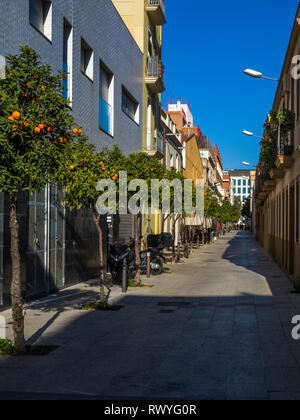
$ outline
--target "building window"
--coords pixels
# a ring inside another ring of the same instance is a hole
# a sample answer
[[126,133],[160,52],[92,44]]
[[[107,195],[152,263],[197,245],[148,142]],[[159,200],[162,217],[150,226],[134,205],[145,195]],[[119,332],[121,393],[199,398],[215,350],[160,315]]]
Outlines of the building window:
[[29,5],[29,15],[30,23],[40,32],[48,39],[51,41],[52,39],[52,4],[50,0],[30,0]]
[[250,196],[251,192],[251,189],[249,187],[248,189],[248,193]]
[[246,188],[243,188],[243,194],[246,194]]
[[72,27],[65,19],[64,21],[63,46],[63,69],[65,74],[63,81],[63,94],[65,99],[72,100]]
[[238,194],[241,194],[241,188],[238,188]]
[[236,194],[236,188],[234,188],[234,194]]
[[106,67],[102,62],[100,68],[100,87],[99,110],[99,127],[104,131],[113,136],[113,75]]
[[85,39],[81,39],[81,69],[82,73],[86,75],[89,79],[93,81],[93,75],[94,71],[93,67],[93,51],[91,47],[83,40]]
[[241,186],[241,180],[238,180],[238,186]]
[[243,186],[246,186],[246,180],[244,178],[243,182]]
[[233,181],[234,185],[235,187],[236,185],[236,180]]
[[139,111],[138,113],[139,107],[138,102],[129,94],[127,90],[123,87],[122,90],[122,109],[125,114],[126,114],[138,124],[139,124]]
[[251,183],[249,178],[248,182],[248,186],[251,186]]

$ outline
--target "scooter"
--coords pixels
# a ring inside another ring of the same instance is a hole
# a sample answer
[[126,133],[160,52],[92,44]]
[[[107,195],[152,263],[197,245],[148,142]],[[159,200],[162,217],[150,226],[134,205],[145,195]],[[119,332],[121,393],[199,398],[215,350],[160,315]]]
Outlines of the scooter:
[[115,283],[119,283],[121,282],[122,274],[123,267],[125,259],[127,259],[129,252],[128,245],[122,242],[115,241],[111,247],[110,248],[110,257],[109,262],[110,270],[113,282]]

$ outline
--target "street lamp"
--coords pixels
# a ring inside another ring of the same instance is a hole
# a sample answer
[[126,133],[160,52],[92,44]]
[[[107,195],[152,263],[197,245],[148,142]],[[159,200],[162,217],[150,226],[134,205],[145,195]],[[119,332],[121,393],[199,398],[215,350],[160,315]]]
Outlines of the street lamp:
[[243,71],[245,72],[244,73],[249,76],[255,78],[262,78],[278,82],[280,81],[277,79],[264,76],[262,73],[251,69],[247,69]]
[[244,130],[242,133],[248,136],[260,138],[260,139],[264,140],[264,138],[260,136],[258,136],[251,132]]
[[248,162],[245,161],[241,163],[244,165],[250,167],[255,167],[256,169],[256,165],[252,164]]

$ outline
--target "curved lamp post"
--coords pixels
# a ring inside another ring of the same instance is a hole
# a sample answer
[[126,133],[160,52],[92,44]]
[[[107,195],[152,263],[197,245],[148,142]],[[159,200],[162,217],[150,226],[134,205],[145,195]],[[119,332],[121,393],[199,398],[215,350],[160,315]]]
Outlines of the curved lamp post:
[[242,133],[245,135],[252,137],[256,137],[261,139],[264,140],[264,138],[260,136],[258,136],[253,133],[249,131],[244,130]]
[[264,76],[262,73],[251,69],[247,69],[243,71],[245,72],[244,73],[249,76],[255,78],[262,78],[278,82],[280,81],[277,79]]

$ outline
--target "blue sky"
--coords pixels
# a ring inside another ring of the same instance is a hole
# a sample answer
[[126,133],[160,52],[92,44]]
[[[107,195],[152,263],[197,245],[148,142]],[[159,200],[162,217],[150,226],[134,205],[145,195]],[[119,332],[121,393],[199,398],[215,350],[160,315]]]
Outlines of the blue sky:
[[242,167],[241,161],[256,163],[259,156],[259,140],[240,134],[245,129],[262,136],[265,117],[272,107],[277,82],[260,79],[253,79],[244,75],[243,70],[249,68],[261,71],[264,75],[277,78],[280,74],[298,5],[297,0],[253,0],[249,2],[238,0],[220,1],[166,0],[167,25],[165,25],[163,35],[163,58],[165,65],[165,81],[166,91],[163,95],[162,102],[165,107],[168,99],[175,100],[179,97],[189,100],[195,122],[204,134],[209,136],[213,144],[217,144],[222,156],[224,169],[236,169]]

